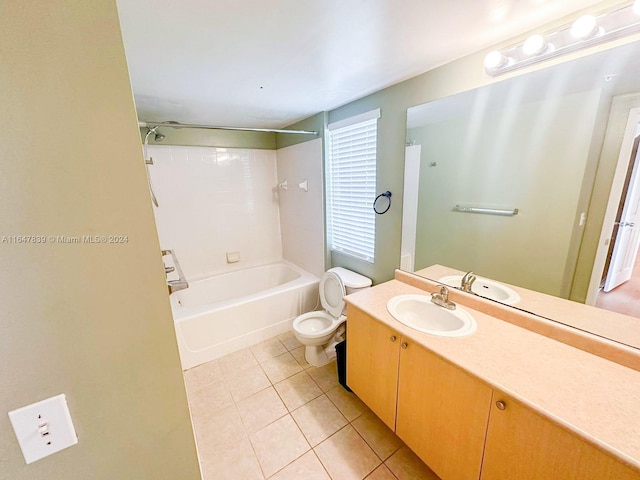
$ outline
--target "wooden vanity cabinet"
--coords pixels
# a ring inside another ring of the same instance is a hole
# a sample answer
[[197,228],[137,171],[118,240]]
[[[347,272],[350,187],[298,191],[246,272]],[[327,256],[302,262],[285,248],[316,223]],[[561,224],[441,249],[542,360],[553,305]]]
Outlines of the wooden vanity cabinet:
[[494,397],[487,434],[481,480],[502,480],[507,479],[530,480],[640,480],[640,473],[627,466],[518,402],[496,391]]
[[409,340],[401,337],[398,333],[356,308],[349,306],[347,326],[347,381],[349,386],[368,407],[377,415],[440,477],[447,480],[475,480],[479,478],[485,436],[491,400],[492,390],[481,382]]
[[396,408],[400,341],[399,335],[391,329],[382,323],[377,321],[360,310],[348,305],[347,338],[347,384],[368,407],[391,429],[395,431]]
[[398,388],[396,434],[443,480],[477,480],[480,475],[486,431],[492,397],[492,388],[408,339],[403,339],[401,345]]
[[380,418],[443,480],[640,480],[640,472],[629,467],[515,400],[489,386],[410,340],[402,338],[396,331],[349,304],[347,327],[347,383],[364,403]]

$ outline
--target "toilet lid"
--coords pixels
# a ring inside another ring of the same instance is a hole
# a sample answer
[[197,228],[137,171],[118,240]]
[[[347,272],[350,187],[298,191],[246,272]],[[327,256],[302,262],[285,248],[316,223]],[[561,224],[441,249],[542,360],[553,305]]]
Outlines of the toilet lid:
[[346,293],[345,288],[341,279],[338,275],[328,270],[323,276],[320,282],[320,297],[323,308],[336,319],[343,313],[345,303],[343,299]]

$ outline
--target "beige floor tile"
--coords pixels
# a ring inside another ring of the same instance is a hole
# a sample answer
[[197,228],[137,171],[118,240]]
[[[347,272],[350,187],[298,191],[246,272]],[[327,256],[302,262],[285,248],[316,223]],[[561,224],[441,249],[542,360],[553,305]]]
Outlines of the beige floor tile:
[[258,362],[262,362],[269,359],[286,352],[287,350],[285,346],[276,338],[272,338],[252,346],[249,348]]
[[301,457],[270,478],[270,480],[331,480],[320,462],[313,451],[309,451]]
[[381,459],[385,460],[389,457],[401,447],[405,445],[373,412],[367,412],[352,422],[353,426],[368,444]]
[[189,404],[192,416],[196,418],[202,418],[210,414],[234,404],[234,402],[229,391],[224,383],[216,383],[205,387],[193,393],[189,394]]
[[275,388],[288,409],[292,411],[319,396],[323,393],[321,390],[309,375],[303,371],[292,376],[276,384]]
[[264,371],[268,376],[270,381],[274,384],[291,376],[303,370],[302,368],[292,355],[288,351],[286,353],[279,355],[264,362],[261,365]]
[[263,480],[264,477],[248,437],[214,455],[209,456],[201,461],[203,480],[219,480],[223,479],[244,480]]
[[290,351],[290,352],[298,362],[304,369],[307,369],[312,367],[312,365],[307,362],[305,356],[305,346],[301,346]]
[[251,367],[258,365],[258,363],[253,354],[249,348],[243,349],[225,356],[218,359],[218,363],[224,376],[227,380],[235,378],[240,372]]
[[289,351],[290,351],[299,347],[302,345],[295,336],[292,331],[282,334],[277,337]]
[[365,404],[353,393],[348,391],[340,385],[333,388],[326,392],[327,395],[345,417],[350,422],[369,410]]
[[337,386],[339,386],[337,374],[337,369],[336,362],[333,361],[326,365],[321,367],[313,367],[306,370],[309,374],[323,391],[326,392]]
[[405,446],[400,449],[385,462],[387,466],[396,477],[400,480],[440,480],[438,476],[425,465],[409,448]]
[[344,428],[323,442],[314,449],[320,460],[333,479],[346,480],[362,480],[377,467],[381,464],[381,460],[377,456],[358,434],[353,427],[349,425]]
[[212,384],[221,382],[223,379],[222,371],[217,360],[214,360],[185,371],[184,374],[185,385],[188,393],[192,393],[200,389],[208,386]]
[[251,441],[264,474],[269,477],[305,453],[310,450],[310,446],[290,415],[287,415],[259,431],[250,436]]
[[240,415],[247,430],[250,434],[258,431],[288,413],[288,411],[273,387],[269,387],[237,403],[237,408]]
[[226,380],[226,385],[234,400],[237,402],[249,397],[254,394],[271,386],[272,385],[260,366],[256,365],[237,373],[236,377]]
[[312,447],[316,446],[348,423],[344,417],[328,398],[326,395],[322,395],[290,413]]
[[200,456],[204,460],[224,450],[231,445],[236,443],[248,436],[247,432],[235,405],[232,405],[213,414],[208,415],[202,418],[194,419],[194,428]]
[[397,480],[396,478],[387,467],[383,464],[375,470],[370,475],[366,477],[366,480]]

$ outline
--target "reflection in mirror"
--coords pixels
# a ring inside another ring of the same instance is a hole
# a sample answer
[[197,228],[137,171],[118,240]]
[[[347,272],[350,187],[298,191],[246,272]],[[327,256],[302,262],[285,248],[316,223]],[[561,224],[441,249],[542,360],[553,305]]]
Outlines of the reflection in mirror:
[[[633,138],[639,133],[640,108],[633,117],[633,107],[640,107],[640,42],[629,44],[409,109],[407,117],[407,152],[405,179],[415,178],[414,195],[409,181],[405,187],[405,203],[415,197],[415,205],[404,205],[407,210],[416,209],[417,223],[403,226],[402,268],[414,271],[436,264],[445,265],[464,272],[471,270],[484,277],[554,296],[593,303],[605,273],[604,265],[615,265],[616,259],[606,262],[610,248],[616,212],[626,178],[632,187],[637,175],[627,174]],[[631,271],[638,245],[632,242],[620,257],[625,268]],[[629,227],[621,236],[639,238],[640,227]],[[629,145],[627,156],[616,170],[619,155]],[[639,267],[635,273],[640,284]]]

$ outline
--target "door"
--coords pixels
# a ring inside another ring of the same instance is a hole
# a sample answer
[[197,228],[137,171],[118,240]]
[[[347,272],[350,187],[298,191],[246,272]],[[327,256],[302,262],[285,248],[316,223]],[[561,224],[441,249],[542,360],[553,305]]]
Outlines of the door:
[[504,480],[508,479],[527,480],[640,480],[640,472],[633,470],[614,458],[592,446],[516,401],[495,390],[494,395],[494,403],[491,410],[484,455],[481,480]]
[[448,480],[475,480],[479,478],[492,395],[492,388],[412,341],[402,338],[398,390],[397,423],[396,433],[440,478]]
[[398,334],[385,325],[351,305],[347,306],[347,384],[354,392],[390,429],[395,430],[397,388],[400,342]]
[[623,202],[622,214],[617,222],[617,232],[610,263],[605,282],[604,291],[608,292],[631,278],[640,245],[640,177],[638,157],[638,144],[640,136],[634,138],[634,146],[629,169],[631,170],[626,196]]

